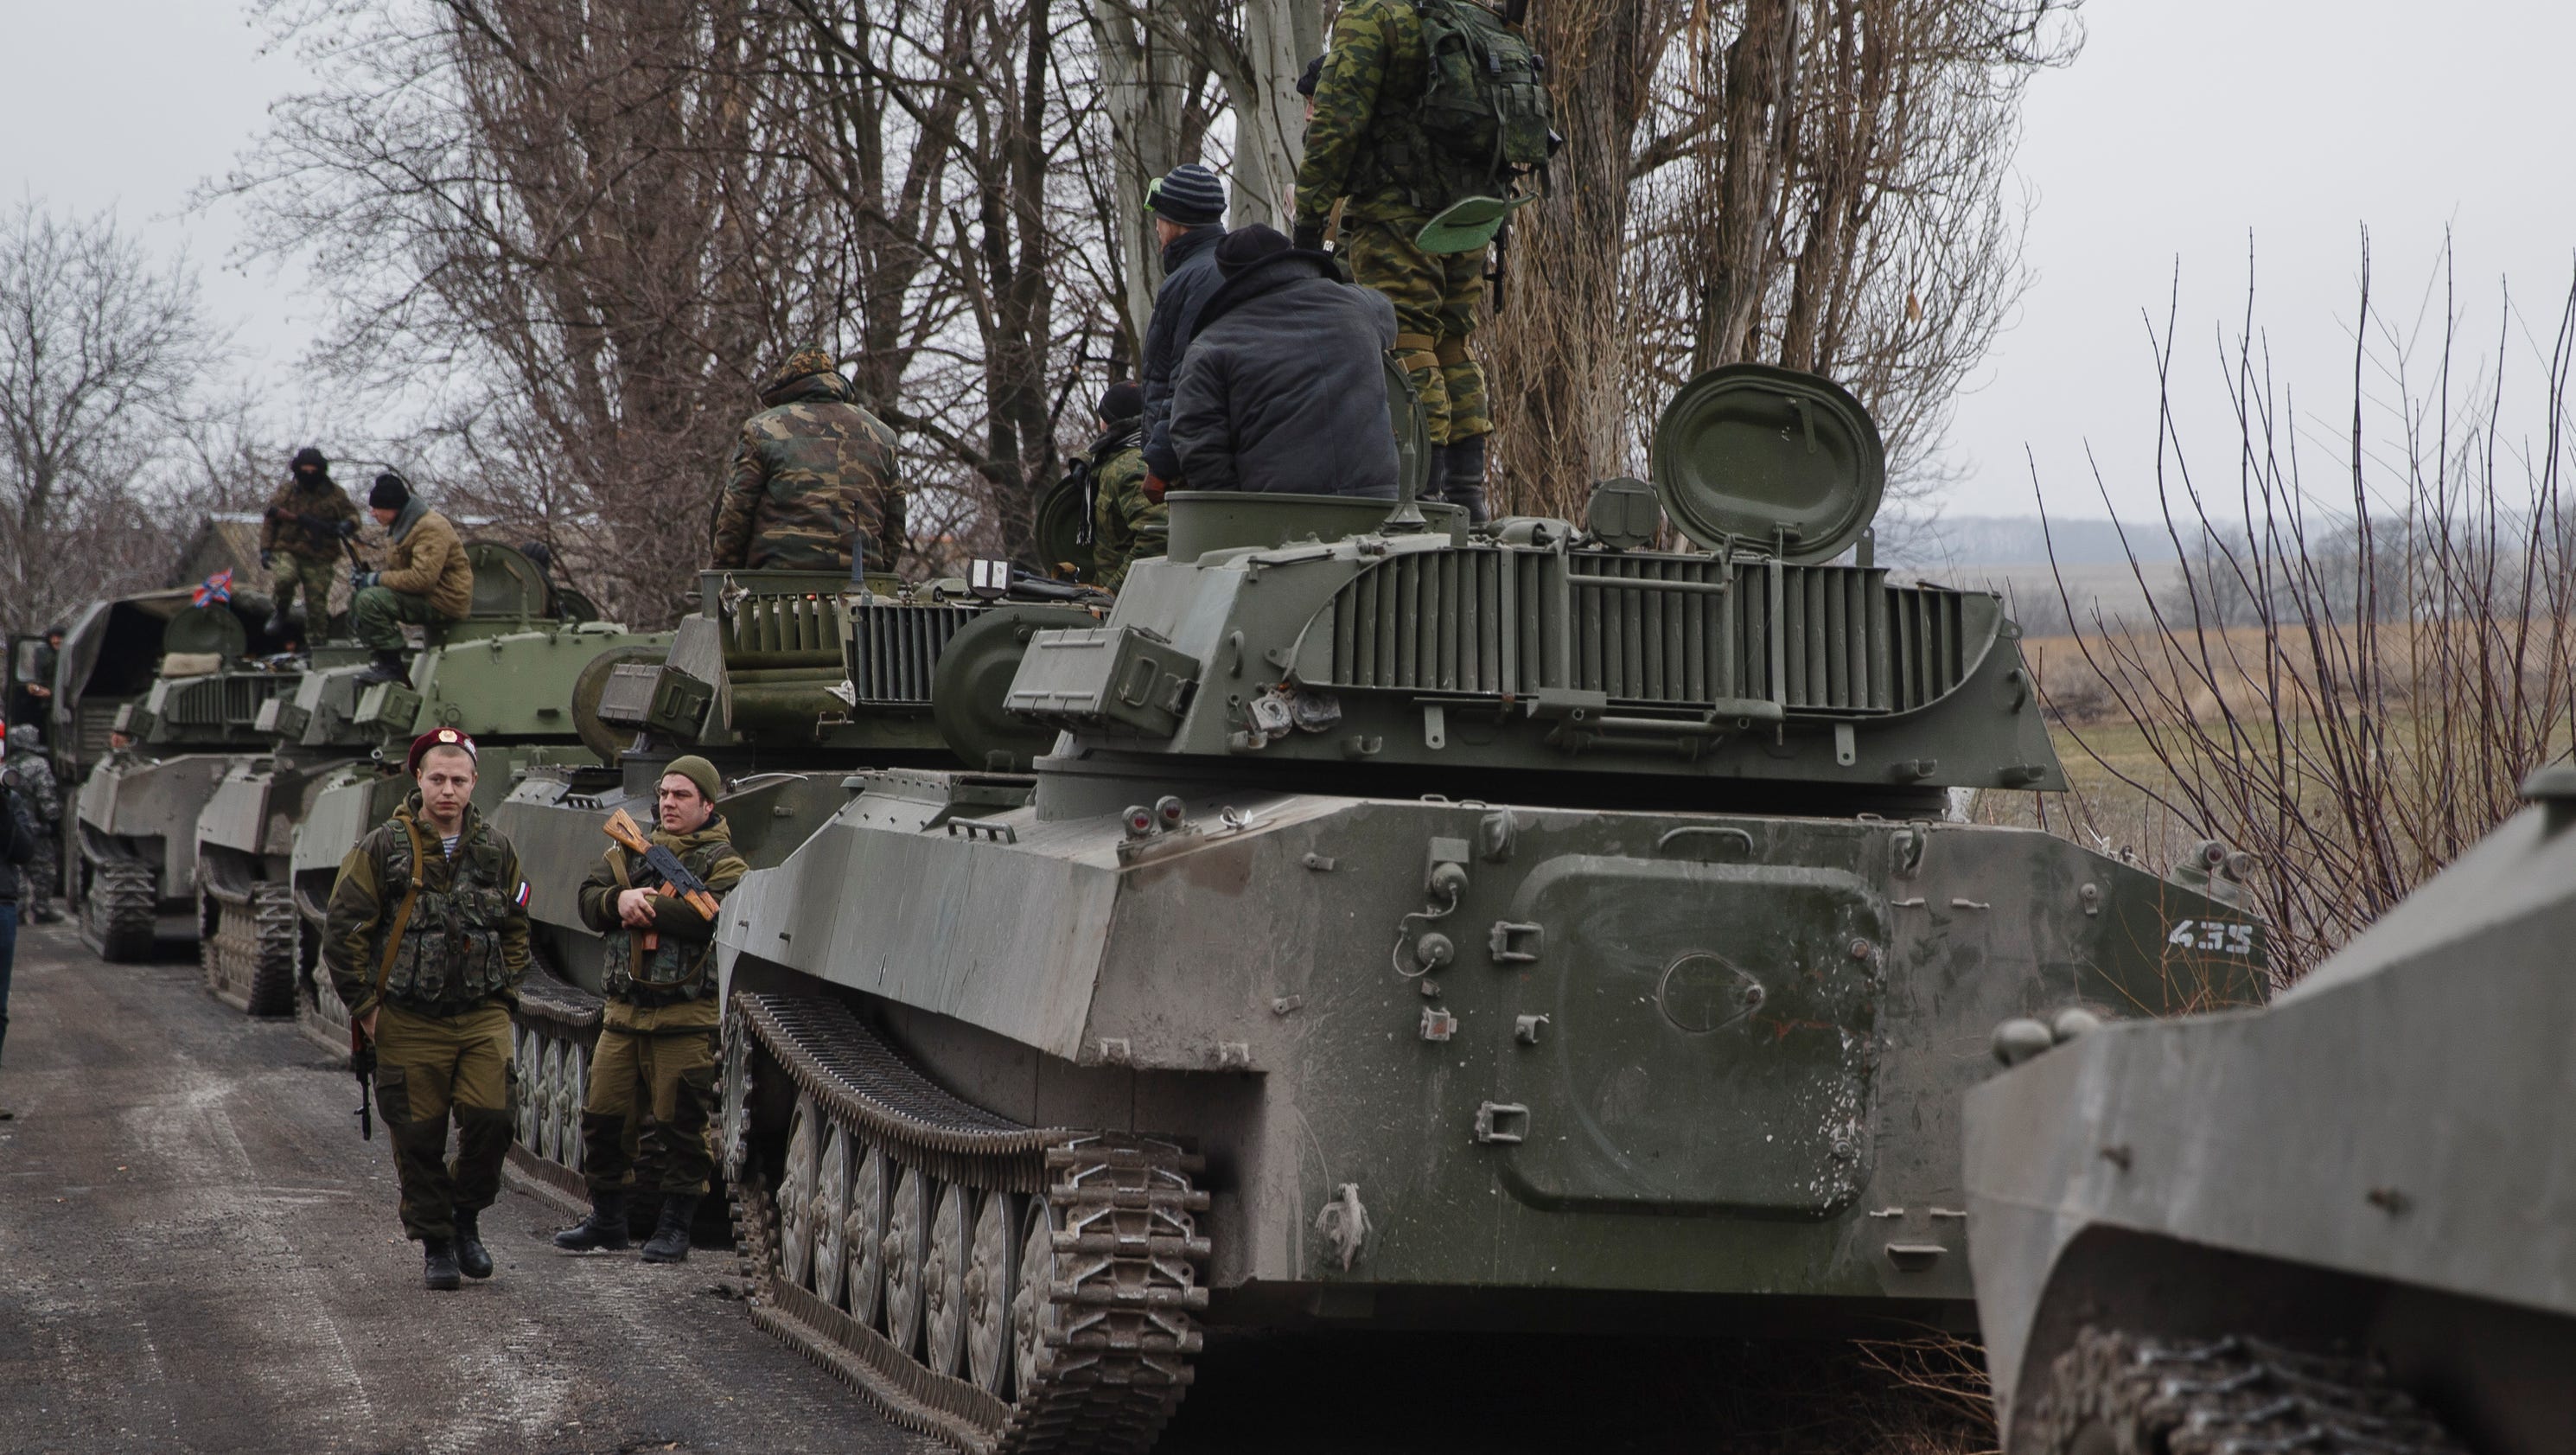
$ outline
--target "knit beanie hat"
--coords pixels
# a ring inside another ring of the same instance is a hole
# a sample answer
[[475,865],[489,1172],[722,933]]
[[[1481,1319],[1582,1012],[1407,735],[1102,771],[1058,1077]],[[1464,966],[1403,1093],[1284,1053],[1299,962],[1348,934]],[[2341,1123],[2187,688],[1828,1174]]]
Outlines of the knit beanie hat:
[[1230,278],[1261,262],[1291,249],[1291,241],[1275,229],[1262,224],[1252,224],[1229,233],[1214,248],[1216,265],[1223,276]]
[[1148,209],[1157,216],[1188,228],[1222,222],[1227,202],[1223,185],[1212,171],[1197,163],[1182,163],[1149,186]]
[[715,766],[705,757],[692,754],[673,759],[663,770],[663,776],[677,775],[685,777],[712,803],[721,793],[721,778]]
[[1097,416],[1105,422],[1114,423],[1139,417],[1144,409],[1141,388],[1132,381],[1121,380],[1110,385],[1098,399]]
[[368,502],[371,508],[400,511],[411,500],[411,493],[405,481],[397,473],[385,472],[376,476],[369,494]]
[[1320,82],[1320,72],[1325,58],[1321,53],[1308,62],[1296,84],[1295,88],[1300,95],[1310,99],[1315,96]]

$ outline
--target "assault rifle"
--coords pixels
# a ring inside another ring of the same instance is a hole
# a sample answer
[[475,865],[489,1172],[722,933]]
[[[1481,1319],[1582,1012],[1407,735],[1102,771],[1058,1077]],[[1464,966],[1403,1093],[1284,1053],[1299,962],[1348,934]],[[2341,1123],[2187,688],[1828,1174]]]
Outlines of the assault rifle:
[[[646,867],[663,881],[653,892],[662,896],[680,898],[703,917],[713,922],[721,905],[705,883],[685,867],[668,847],[652,844],[624,808],[614,811],[602,829],[618,845],[642,857]],[[647,952],[658,947],[658,934],[647,930],[641,941]]]
[[361,1106],[354,1111],[361,1124],[362,1139],[372,1141],[371,1077],[376,1067],[377,1057],[374,1045],[365,1032],[353,1019],[351,1027],[351,1049],[350,1066],[361,1090]]

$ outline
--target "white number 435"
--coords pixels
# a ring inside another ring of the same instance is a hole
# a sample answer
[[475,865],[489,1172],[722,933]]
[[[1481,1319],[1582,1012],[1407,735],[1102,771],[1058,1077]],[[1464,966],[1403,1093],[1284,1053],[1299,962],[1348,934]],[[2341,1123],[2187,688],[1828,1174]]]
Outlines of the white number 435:
[[2249,923],[2184,918],[2176,922],[2166,938],[2169,945],[2247,956],[2253,954],[2255,927]]

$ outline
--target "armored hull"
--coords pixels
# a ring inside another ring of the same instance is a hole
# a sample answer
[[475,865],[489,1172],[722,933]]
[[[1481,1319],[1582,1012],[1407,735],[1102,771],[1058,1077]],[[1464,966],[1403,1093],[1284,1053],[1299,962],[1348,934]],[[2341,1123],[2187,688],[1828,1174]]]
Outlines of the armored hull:
[[2576,1004],[2565,952],[2576,925],[2576,772],[2560,766],[2533,778],[2525,810],[2266,1009],[2092,1031],[1976,1088],[1967,1099],[1965,1147],[1977,1293],[2010,1452],[2192,1448],[2533,1452],[2565,1450],[2576,1419],[2576,1259],[2576,1124],[2565,1069]]
[[82,783],[77,799],[77,859],[70,873],[69,896],[85,939],[107,960],[130,961],[148,958],[161,938],[194,939],[194,829],[197,817],[239,757],[215,752],[154,758],[128,752],[102,759]]

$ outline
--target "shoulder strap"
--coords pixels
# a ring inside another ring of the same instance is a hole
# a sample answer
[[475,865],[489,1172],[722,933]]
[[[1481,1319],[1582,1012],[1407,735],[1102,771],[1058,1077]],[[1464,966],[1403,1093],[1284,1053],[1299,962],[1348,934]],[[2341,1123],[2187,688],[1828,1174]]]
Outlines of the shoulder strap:
[[401,823],[410,849],[411,869],[409,885],[398,907],[387,936],[374,988],[375,997],[381,1003],[393,960],[396,956],[423,886],[425,855],[417,830],[406,818]]

